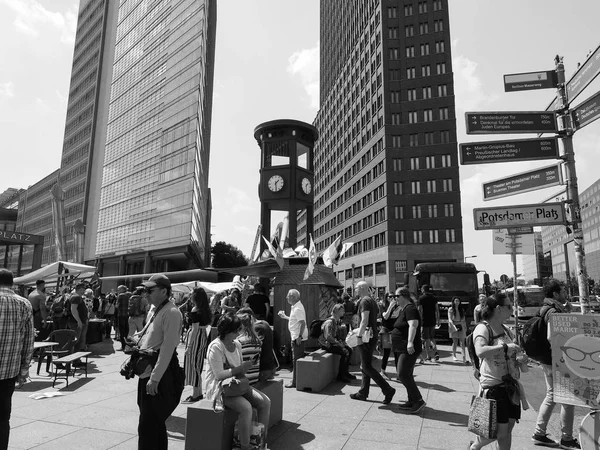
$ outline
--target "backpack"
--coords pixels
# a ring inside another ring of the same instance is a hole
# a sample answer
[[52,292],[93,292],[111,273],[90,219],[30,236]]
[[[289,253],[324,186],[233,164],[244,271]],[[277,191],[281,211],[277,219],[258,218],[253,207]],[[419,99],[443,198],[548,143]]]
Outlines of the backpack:
[[141,300],[142,300],[141,296],[137,295],[133,295],[129,298],[128,303],[128,315],[131,316],[138,316],[143,314],[141,307]]
[[322,326],[325,321],[325,320],[320,319],[316,319],[311,322],[309,329],[309,337],[311,338],[315,338],[315,339],[320,337],[322,330]]
[[551,347],[547,337],[547,326],[546,317],[550,310],[555,310],[555,308],[549,305],[544,305],[536,315],[527,321],[523,327],[523,348],[528,356],[543,363],[547,363],[548,357],[551,353]]
[[[480,376],[480,360],[476,353],[474,342],[474,336],[475,328],[466,338],[466,347],[468,351],[474,370],[473,374],[475,378],[479,380]],[[489,325],[486,321],[479,322],[485,325],[488,332],[488,343],[501,335],[493,336],[493,331]],[[507,328],[503,324],[504,334],[510,334]]]
[[51,309],[52,313],[57,315],[65,312],[66,307],[65,306],[66,298],[65,300],[65,295],[61,295],[60,297],[56,298],[55,299],[52,304]]

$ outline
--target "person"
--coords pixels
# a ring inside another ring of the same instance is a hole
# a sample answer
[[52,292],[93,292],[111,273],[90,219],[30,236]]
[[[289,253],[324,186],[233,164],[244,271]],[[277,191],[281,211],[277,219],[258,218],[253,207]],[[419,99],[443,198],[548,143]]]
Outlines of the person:
[[[399,313],[398,304],[396,300],[397,296],[392,293],[386,294],[389,300],[387,309],[382,313],[382,327],[380,332],[380,336],[382,343],[383,353],[381,363],[381,373],[388,378],[390,378],[386,371],[387,365],[392,349],[391,333],[393,329],[394,323],[397,318]],[[399,354],[398,352],[394,352],[395,367],[397,367]]]
[[69,311],[66,309],[67,305],[67,301],[70,296],[69,292],[69,288],[65,286],[66,287],[61,288],[60,292],[54,299],[50,308],[53,325],[53,330],[57,330],[66,329],[68,323]]
[[125,350],[125,341],[128,335],[129,329],[129,322],[128,324],[129,316],[128,309],[129,303],[129,298],[131,295],[131,293],[125,285],[119,285],[117,288],[117,313],[118,329],[119,339],[121,343],[121,351]]
[[210,332],[212,320],[212,315],[209,308],[208,296],[203,288],[198,287],[193,290],[189,302],[194,305],[188,314],[190,325],[187,336],[185,340],[186,344],[184,362],[185,376],[186,374],[185,384],[192,386],[192,394],[185,399],[182,403],[191,403],[199,401],[203,398],[202,391],[202,374],[208,346],[210,339]]
[[392,348],[395,353],[399,353],[397,368],[398,378],[406,389],[408,398],[407,402],[399,403],[399,408],[410,414],[417,414],[421,412],[425,406],[425,402],[414,380],[414,368],[418,357],[422,351],[421,330],[421,318],[418,309],[413,303],[408,288],[404,287],[396,290],[396,301],[398,305],[399,314],[393,326],[392,337]]
[[349,368],[352,350],[340,337],[340,328],[341,320],[345,313],[344,305],[339,303],[332,306],[331,316],[322,323],[322,331],[318,339],[319,344],[321,348],[330,353],[341,355],[337,376],[337,381],[349,382],[357,378],[349,372]]
[[[217,325],[218,337],[209,344],[207,355],[208,364],[204,365],[203,379],[204,383],[203,388],[206,396],[212,403],[220,395],[219,384],[222,381],[232,377],[241,377],[252,367],[252,361],[243,362],[241,344],[236,339],[242,326],[239,319],[234,313],[226,313],[220,317]],[[229,397],[223,396],[223,405],[239,414],[238,424],[239,436],[242,450],[249,450],[253,448],[250,444],[250,439],[253,409],[256,408],[258,412],[258,421],[265,425],[265,441],[269,421],[271,402],[268,396],[250,386],[248,391],[242,395]]]
[[352,328],[353,317],[356,312],[356,304],[352,301],[351,296],[347,293],[342,294],[342,302],[344,306],[345,311],[343,319],[344,326],[345,324],[349,332]]
[[[110,339],[112,326],[115,326],[116,304],[116,298],[111,292],[107,297],[104,293],[100,293],[100,297],[102,301],[101,306],[102,314],[102,318],[106,320],[106,334]],[[116,325],[115,329],[116,331]]]
[[[497,435],[498,446],[499,450],[507,450],[511,448],[512,434],[515,423],[521,416],[521,398],[523,394],[521,385],[518,381],[520,377],[520,367],[527,367],[527,358],[514,341],[513,337],[504,324],[512,315],[512,304],[505,294],[499,293],[484,300],[482,307],[482,317],[485,322],[478,324],[473,332],[475,351],[480,360],[480,390],[485,397],[496,401],[498,430]],[[478,450],[494,441],[494,439],[485,439],[478,436],[475,442],[470,443],[469,450]]]
[[26,299],[15,294],[12,289],[13,283],[13,273],[6,269],[0,269],[0,327],[2,338],[0,342],[0,449],[8,449],[10,426],[10,420],[12,405],[12,396],[16,386],[21,387],[26,381],[29,375],[29,367],[33,352],[34,342],[33,309],[30,302]]
[[[544,356],[540,359],[546,383],[546,395],[539,408],[535,429],[532,439],[536,445],[555,446],[559,444],[547,435],[547,426],[555,406],[553,395],[553,380],[551,350]],[[550,316],[555,313],[566,313],[567,298],[566,287],[557,280],[551,279],[544,287],[544,292],[545,296],[540,313],[547,327],[547,339],[551,343],[551,327],[549,326]],[[580,444],[573,436],[574,412],[574,405],[561,404],[561,412],[560,416],[561,428],[561,434],[560,447],[569,449],[573,448],[580,449]]]
[[142,330],[144,326],[144,322],[148,309],[148,302],[143,287],[137,287],[128,300],[128,332],[127,336],[130,337],[134,334]]
[[245,374],[251,385],[259,382],[260,368],[260,357],[262,350],[262,342],[254,329],[255,319],[252,309],[245,307],[239,310],[236,314],[240,321],[240,332],[236,340],[241,344],[242,354],[242,359],[244,362],[249,361],[253,363]]
[[[264,381],[273,379],[275,375],[276,371],[279,367],[278,361],[274,351],[274,336],[272,328],[266,320],[255,320],[254,325],[254,329],[256,333],[261,341],[261,350],[259,368],[259,381]],[[249,308],[241,308],[239,312],[246,312],[250,314],[253,311]]]
[[259,320],[267,320],[268,315],[270,308],[270,298],[266,295],[263,287],[259,282],[254,285],[254,293],[248,296],[244,306],[250,307],[254,313],[254,316]]
[[424,362],[423,359],[427,359],[427,361],[431,361],[430,351],[433,351],[433,354],[435,361],[439,361],[439,355],[435,339],[435,329],[440,323],[440,318],[439,307],[437,299],[433,294],[430,285],[424,284],[421,289],[422,294],[418,300],[418,307],[419,313],[422,319],[422,331],[423,353],[421,356],[421,362]]
[[158,354],[158,358],[153,366],[149,365],[145,372],[139,376],[137,396],[137,402],[140,412],[138,428],[138,449],[168,449],[168,441],[166,421],[179,403],[183,386],[179,390],[176,382],[177,374],[181,369],[178,362],[176,350],[179,341],[182,319],[180,312],[173,302],[169,301],[171,293],[171,284],[169,278],[162,274],[155,274],[142,284],[146,290],[148,301],[152,305],[151,316],[147,325],[142,333],[134,335],[133,339],[138,339],[137,344],[142,351]]
[[[85,351],[89,318],[88,313],[88,309],[83,297],[86,287],[85,283],[78,283],[75,287],[75,292],[71,295],[69,300],[70,304],[70,312],[68,324],[68,328],[74,330],[76,334],[75,337],[76,341],[74,349],[74,352]],[[77,361],[72,364],[75,366],[85,364]]]
[[296,388],[296,372],[297,360],[304,357],[305,343],[308,339],[308,331],[306,323],[306,315],[304,307],[300,300],[300,294],[298,290],[294,289],[290,289],[287,294],[286,298],[291,307],[291,311],[288,317],[283,310],[278,312],[279,317],[284,320],[288,320],[288,328],[291,336],[292,356],[293,363],[292,382],[286,385],[287,388]]
[[460,298],[454,297],[452,300],[452,305],[448,310],[448,320],[449,334],[452,341],[452,348],[453,360],[457,362],[456,352],[457,346],[460,345],[462,352],[462,358],[463,364],[470,364],[466,359],[465,343],[466,339],[466,317],[464,309],[461,304]]
[[221,313],[224,314],[227,312],[231,312],[235,313],[241,306],[241,291],[237,288],[232,288],[230,295],[224,298],[221,303]]
[[[383,404],[389,404],[397,391],[389,385],[378,371],[372,365],[373,354],[377,344],[377,317],[378,307],[377,303],[369,294],[369,288],[367,283],[362,279],[356,286],[356,290],[360,300],[358,308],[358,314],[360,318],[360,323],[358,327],[358,336],[359,336],[357,348],[360,354],[362,376],[361,387],[359,391],[350,395],[352,399],[366,401],[369,395],[371,378],[379,386],[384,395]],[[371,333],[371,336],[367,341],[362,341],[368,328]]]
[[38,333],[42,333],[42,328],[46,327],[45,321],[48,314],[46,304],[45,281],[41,279],[36,281],[36,289],[29,294],[28,298],[33,310],[34,326]]
[[474,323],[477,324],[481,322],[483,320],[481,314],[482,309],[482,305],[486,298],[486,295],[482,294],[480,294],[478,299],[479,301],[478,305],[475,306],[474,311]]

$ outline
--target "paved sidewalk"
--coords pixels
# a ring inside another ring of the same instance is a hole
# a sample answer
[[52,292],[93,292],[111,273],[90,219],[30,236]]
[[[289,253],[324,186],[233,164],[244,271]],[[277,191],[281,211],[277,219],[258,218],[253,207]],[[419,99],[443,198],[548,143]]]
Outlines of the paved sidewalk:
[[[359,390],[359,379],[350,385],[334,382],[319,394],[284,389],[284,420],[269,431],[269,450],[319,449],[346,450],[371,448],[410,449],[465,449],[473,436],[466,429],[470,399],[478,387],[471,368],[452,361],[448,346],[441,345],[441,362],[418,365],[415,371],[417,383],[428,405],[419,416],[404,415],[394,405],[407,398],[401,383],[390,382],[398,390],[392,404],[386,406],[381,403],[383,397],[378,387],[371,388],[371,397],[365,402],[350,399],[349,394]],[[36,360],[31,369],[32,381],[14,393],[11,423],[10,449],[136,449],[138,414],[136,399],[137,380],[126,380],[119,375],[119,368],[127,356],[113,348],[120,348],[120,343],[107,340],[89,347],[94,354],[90,358],[89,379],[79,378],[66,388],[63,380],[53,390],[50,376],[35,376]],[[181,404],[167,422],[170,449],[183,449],[187,405]],[[530,438],[537,412],[531,409],[523,412],[523,419],[515,428],[512,448],[516,450],[538,448],[532,445]],[[29,395],[46,392],[61,392],[63,396],[34,400]],[[288,379],[292,376],[289,371],[281,370],[280,377]],[[191,393],[191,388],[186,387],[182,399]],[[177,351],[183,361],[183,346]],[[45,375],[44,365],[39,375]],[[356,366],[352,370],[360,377]],[[487,448],[496,448],[495,444]]]

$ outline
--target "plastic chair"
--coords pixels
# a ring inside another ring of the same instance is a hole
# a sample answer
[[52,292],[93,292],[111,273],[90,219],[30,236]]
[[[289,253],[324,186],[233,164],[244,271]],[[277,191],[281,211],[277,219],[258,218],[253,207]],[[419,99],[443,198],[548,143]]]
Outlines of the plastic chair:
[[46,365],[46,371],[49,372],[52,360],[55,356],[59,358],[73,353],[76,340],[76,334],[75,330],[65,329],[52,331],[46,340],[50,342],[57,342],[57,345],[49,348],[43,348],[38,359],[37,374],[38,376],[44,358],[47,358]]

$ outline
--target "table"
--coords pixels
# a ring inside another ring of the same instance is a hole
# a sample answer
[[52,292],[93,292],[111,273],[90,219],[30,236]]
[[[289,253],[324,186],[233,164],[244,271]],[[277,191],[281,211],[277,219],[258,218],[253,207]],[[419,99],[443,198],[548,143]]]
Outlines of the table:
[[52,350],[48,353],[44,350],[47,348],[51,348],[59,343],[56,342],[48,341],[38,341],[34,343],[34,350],[42,350],[38,357],[37,375],[39,375],[40,368],[44,358],[46,356],[48,357],[47,362],[46,371],[49,372],[50,364],[52,360]]

